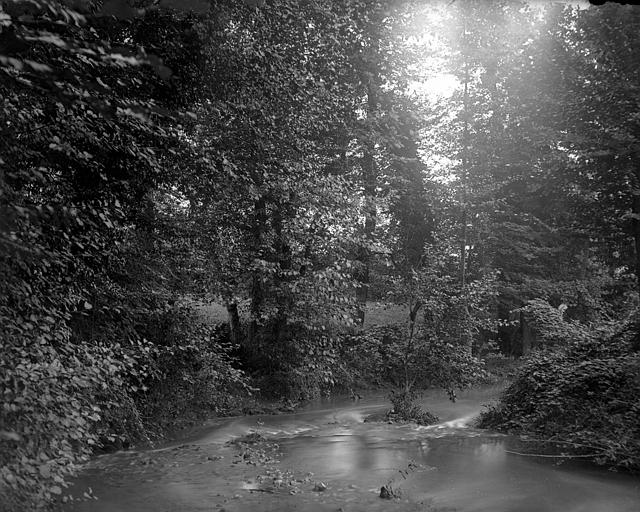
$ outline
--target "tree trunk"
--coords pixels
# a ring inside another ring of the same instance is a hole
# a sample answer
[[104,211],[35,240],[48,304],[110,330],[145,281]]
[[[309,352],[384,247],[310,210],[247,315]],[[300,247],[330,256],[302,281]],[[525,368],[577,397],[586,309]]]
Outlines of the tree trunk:
[[225,305],[227,311],[229,328],[230,332],[230,342],[235,345],[239,345],[243,342],[242,333],[237,303],[233,302],[226,302]]
[[524,356],[528,355],[531,351],[532,347],[535,342],[535,338],[534,334],[525,317],[524,313],[521,312],[520,315],[521,337],[521,355]]
[[367,93],[367,117],[369,121],[369,139],[365,145],[365,150],[363,158],[362,174],[365,206],[364,239],[364,245],[360,247],[358,258],[361,266],[357,276],[359,286],[356,293],[358,304],[358,319],[361,325],[364,325],[366,305],[369,293],[370,273],[371,256],[369,246],[373,241],[377,220],[377,211],[375,198],[377,178],[374,154],[375,149],[373,120],[375,119],[378,106],[378,100],[376,78],[369,78]]
[[[251,318],[248,331],[247,342],[251,347],[256,348],[260,324],[259,320],[261,316],[262,306],[264,298],[263,284],[262,280],[263,276],[262,272],[258,270],[253,271],[250,295],[251,302],[250,309]],[[255,257],[259,256],[262,250],[263,234],[266,222],[266,201],[264,197],[260,197],[254,203],[253,243],[253,249]]]
[[461,221],[460,258],[459,278],[462,297],[461,317],[459,320],[459,336],[460,342],[464,344],[471,355],[473,341],[469,331],[469,312],[465,287],[466,287],[467,276],[468,214],[468,190],[467,192],[470,162],[469,155],[469,80],[470,82],[467,48],[466,15],[465,13],[463,32],[464,70],[463,115],[462,153],[461,198]]
[[289,313],[293,305],[291,299],[290,295],[286,287],[287,276],[283,276],[282,272],[290,269],[292,265],[291,258],[291,249],[284,238],[283,229],[283,205],[280,204],[275,207],[271,218],[273,230],[275,236],[274,247],[275,257],[278,267],[274,275],[274,283],[275,302],[277,306],[276,316],[273,320],[273,329],[272,333],[274,342],[278,342],[285,335],[284,331],[287,324]]
[[[640,294],[640,190],[633,190],[632,211],[633,215],[632,222],[632,230],[634,239],[635,257],[635,271],[638,290]],[[640,183],[640,176],[636,176],[639,183]],[[636,174],[636,175],[640,174],[640,169]]]

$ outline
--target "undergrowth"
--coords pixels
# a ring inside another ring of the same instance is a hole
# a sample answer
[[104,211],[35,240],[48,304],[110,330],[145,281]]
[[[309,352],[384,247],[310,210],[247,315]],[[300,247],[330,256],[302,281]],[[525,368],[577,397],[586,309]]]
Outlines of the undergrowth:
[[592,336],[573,341],[560,349],[536,351],[516,372],[514,380],[504,392],[498,404],[490,407],[481,415],[479,426],[507,432],[526,435],[537,442],[531,446],[539,450],[553,450],[592,459],[599,464],[614,468],[636,471],[640,470],[640,354],[634,347],[635,333],[628,331],[599,338]]

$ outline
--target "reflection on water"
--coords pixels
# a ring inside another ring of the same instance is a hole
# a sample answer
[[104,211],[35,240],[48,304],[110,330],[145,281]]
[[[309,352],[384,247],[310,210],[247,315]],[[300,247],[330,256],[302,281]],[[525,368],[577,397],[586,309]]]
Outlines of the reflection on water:
[[[480,410],[482,403],[496,394],[495,388],[461,394],[457,403],[448,402],[444,393],[425,396],[426,405],[443,419],[439,425],[425,427],[361,422],[367,414],[383,411],[386,407],[383,396],[371,396],[356,404],[344,399],[321,401],[296,414],[260,418],[262,432],[269,437],[277,438],[281,452],[281,466],[302,473],[310,472],[339,492],[334,497],[344,510],[387,510],[391,505],[370,492],[368,499],[349,497],[349,489],[376,490],[391,480],[403,489],[403,497],[416,504],[427,503],[448,510],[489,512],[640,512],[640,487],[637,479],[604,471],[591,466],[557,465],[557,460],[521,456],[505,452],[515,440],[509,437],[473,428],[470,423]],[[212,476],[205,466],[195,464],[204,454],[221,453],[223,443],[256,427],[256,417],[222,420],[192,435],[188,441],[196,444],[194,449],[171,446],[145,454],[152,459],[167,461],[150,481],[118,478],[119,470],[125,469],[132,454],[107,456],[111,465],[85,475],[80,483],[91,485],[102,498],[98,504],[80,505],[77,510],[139,512],[214,510],[211,504],[221,492],[250,492],[252,483],[226,481],[228,488],[212,488]],[[226,510],[276,510],[266,508],[265,501],[254,497],[253,501],[239,500],[234,506],[224,505]],[[282,496],[278,510],[335,510],[339,507],[323,508],[319,502],[310,501],[302,508],[296,508]],[[417,466],[405,474],[400,474],[412,460]]]
[[[406,438],[402,441],[393,439],[394,428],[390,427],[387,439],[358,433],[357,427],[351,436],[292,439],[283,442],[282,447],[285,451],[284,463],[315,472],[321,478],[367,487],[376,487],[394,478],[413,499],[431,499],[437,505],[453,507],[457,510],[469,511],[572,512],[620,511],[637,512],[640,508],[640,490],[637,482],[631,478],[599,471],[585,472],[510,454],[504,451],[511,439],[503,437],[468,436],[464,433],[422,440]],[[406,480],[399,476],[398,470],[406,467],[410,459],[422,466],[410,473]]]
[[494,466],[500,464],[504,464],[507,455],[501,443],[495,442],[484,442],[475,448],[474,449],[474,458],[480,461],[483,466]]

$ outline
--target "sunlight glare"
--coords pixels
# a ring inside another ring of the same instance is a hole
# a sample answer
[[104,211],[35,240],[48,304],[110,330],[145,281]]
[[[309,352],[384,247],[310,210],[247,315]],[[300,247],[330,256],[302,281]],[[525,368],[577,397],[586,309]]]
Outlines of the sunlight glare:
[[414,82],[411,87],[411,92],[421,96],[425,96],[431,100],[447,99],[451,97],[460,84],[459,80],[452,74],[447,73],[438,73],[421,82]]

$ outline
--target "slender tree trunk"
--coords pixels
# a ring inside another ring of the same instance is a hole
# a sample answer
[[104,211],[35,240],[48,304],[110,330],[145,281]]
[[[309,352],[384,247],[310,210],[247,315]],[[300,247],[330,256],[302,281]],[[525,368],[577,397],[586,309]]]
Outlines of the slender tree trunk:
[[373,123],[375,119],[378,105],[377,85],[375,81],[378,77],[374,75],[369,80],[367,91],[367,117],[369,121],[369,139],[365,145],[362,173],[365,207],[364,238],[364,245],[360,247],[358,258],[361,267],[357,277],[359,286],[357,290],[356,297],[359,305],[358,310],[358,319],[361,325],[364,325],[366,305],[369,293],[371,256],[369,245],[373,242],[377,219],[377,210],[375,196],[376,192],[377,174],[374,155],[375,148]]
[[526,319],[525,315],[521,311],[520,315],[521,337],[521,355],[524,356],[528,355],[531,351],[532,346],[535,340],[534,335]]
[[237,303],[230,301],[226,301],[225,306],[227,311],[229,328],[230,332],[230,340],[232,344],[236,345],[240,345],[243,341],[242,332],[238,309]]
[[[0,164],[0,233],[8,233],[13,226],[15,221],[15,214],[9,212],[9,205],[10,201],[8,196],[9,192],[5,187],[5,175],[4,166]],[[3,252],[9,249],[4,243],[0,248],[0,256],[4,256]],[[1,237],[6,241],[8,237]]]
[[466,276],[467,266],[467,213],[464,205],[460,220],[461,224],[460,256],[459,279],[460,284],[462,289],[464,290],[466,284],[467,274]]
[[462,153],[461,197],[461,237],[460,266],[459,270],[461,287],[464,288],[466,281],[467,229],[467,191],[469,167],[469,156],[468,154],[469,146],[469,76],[468,63],[466,53],[466,19],[463,35],[463,43],[465,51],[464,66],[463,116]]
[[414,349],[415,328],[417,315],[422,305],[421,299],[414,299],[413,287],[411,286],[409,302],[409,322],[408,337],[403,362],[405,383],[404,384],[405,393],[409,394],[416,377],[412,378],[410,370],[410,361],[411,355]]
[[287,322],[288,315],[292,305],[290,295],[285,287],[287,279],[281,272],[291,269],[291,251],[289,246],[286,242],[283,231],[283,205],[277,205],[274,209],[271,220],[275,239],[274,251],[278,268],[274,276],[274,285],[275,301],[277,305],[277,311],[276,316],[273,321],[273,338],[276,342],[282,339]]
[[[635,165],[631,174],[630,172],[630,177],[632,184],[631,194],[632,194],[631,206],[632,216],[632,233],[634,241],[634,269],[636,276],[636,287],[639,295],[640,293],[640,166]],[[640,350],[640,320],[634,321],[635,339],[633,345],[634,350]],[[635,161],[630,163],[634,165]]]
[[156,236],[155,225],[156,227],[156,206],[152,194],[147,192],[142,199],[142,206],[143,204],[141,223],[140,221],[141,231],[141,244],[144,250],[150,253],[154,252]]
[[[256,346],[260,324],[259,320],[261,316],[262,308],[264,298],[263,281],[263,273],[258,270],[253,271],[250,296],[251,300],[250,309],[250,313],[251,317],[247,339],[247,343],[255,350]],[[267,218],[266,211],[266,200],[262,195],[254,203],[253,245],[254,254],[257,258],[262,251],[263,235]]]
[[[635,269],[638,291],[640,294],[640,189],[638,189],[633,191],[632,207],[632,212],[634,216],[632,220],[632,230],[634,239],[635,257]],[[636,172],[638,181],[640,184],[640,170]]]
[[468,180],[470,163],[469,152],[469,81],[470,81],[467,51],[466,12],[465,14],[463,32],[464,72],[463,111],[462,159],[461,194],[461,221],[460,258],[459,278],[462,296],[462,305],[458,331],[460,342],[467,346],[469,353],[472,351],[472,339],[468,328],[469,314],[466,291],[467,271],[467,255],[468,235],[467,231],[468,217]]

